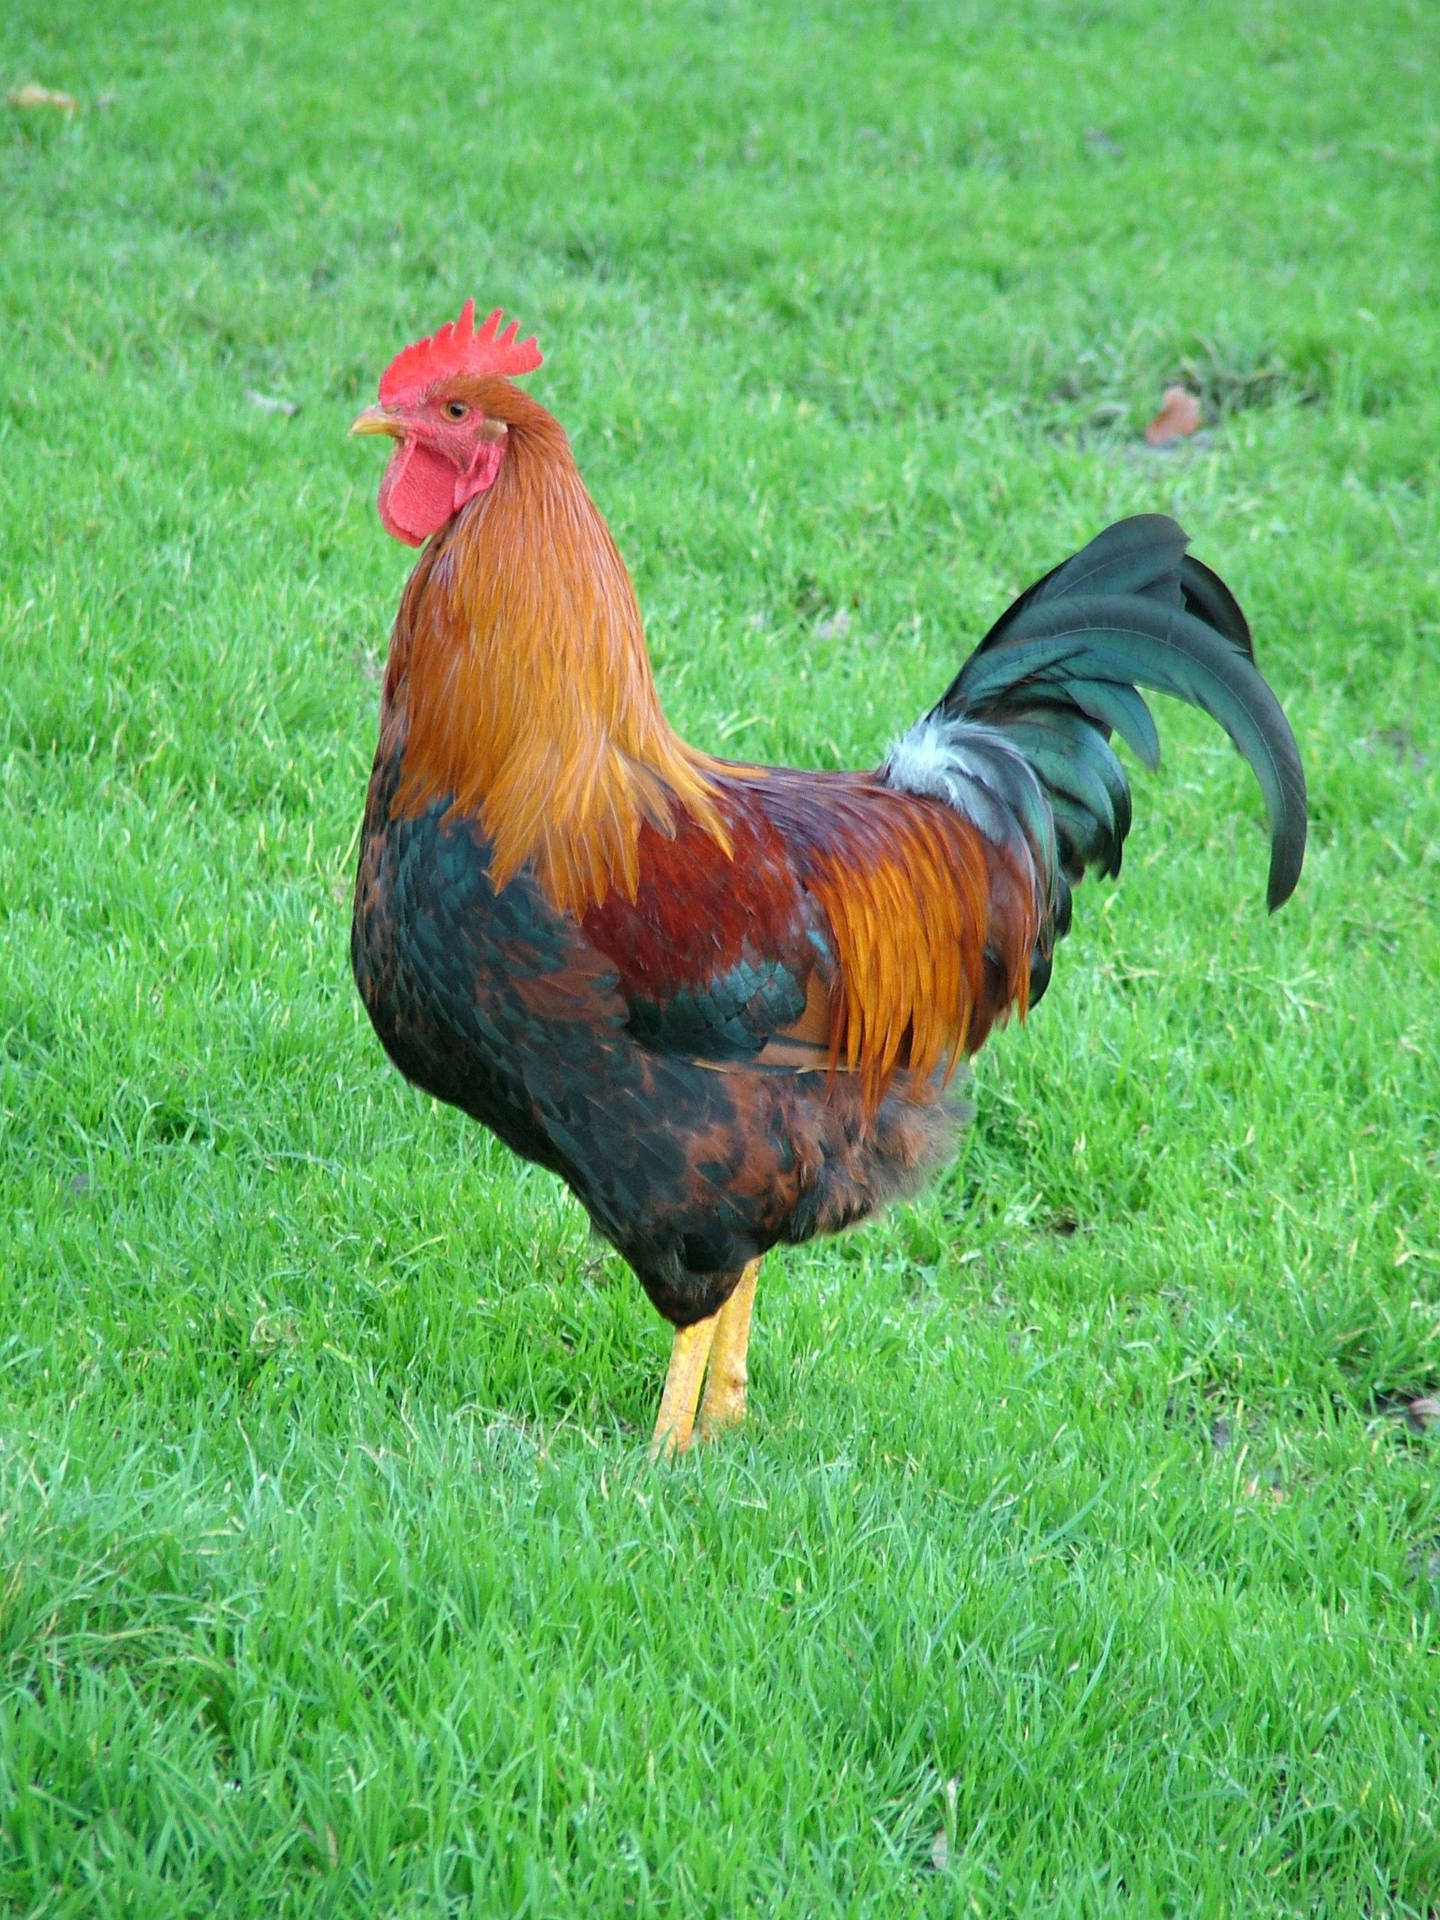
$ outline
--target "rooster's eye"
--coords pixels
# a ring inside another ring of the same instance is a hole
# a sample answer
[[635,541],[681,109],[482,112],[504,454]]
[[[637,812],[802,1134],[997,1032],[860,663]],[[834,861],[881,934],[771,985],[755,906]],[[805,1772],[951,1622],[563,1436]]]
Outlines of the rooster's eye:
[[455,399],[445,404],[445,412],[450,419],[457,421],[462,419],[466,416],[468,409],[465,404]]

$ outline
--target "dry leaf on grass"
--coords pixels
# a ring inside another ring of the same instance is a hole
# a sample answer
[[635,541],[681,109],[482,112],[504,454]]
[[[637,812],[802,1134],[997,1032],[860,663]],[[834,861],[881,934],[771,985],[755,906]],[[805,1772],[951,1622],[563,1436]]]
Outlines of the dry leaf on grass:
[[6,106],[19,110],[42,109],[72,113],[79,112],[81,103],[77,98],[66,93],[47,89],[32,83],[10,91],[6,96]]
[[1202,412],[1198,399],[1185,388],[1176,386],[1165,390],[1160,412],[1150,421],[1145,430],[1145,442],[1152,446],[1161,446],[1194,433],[1202,423]]

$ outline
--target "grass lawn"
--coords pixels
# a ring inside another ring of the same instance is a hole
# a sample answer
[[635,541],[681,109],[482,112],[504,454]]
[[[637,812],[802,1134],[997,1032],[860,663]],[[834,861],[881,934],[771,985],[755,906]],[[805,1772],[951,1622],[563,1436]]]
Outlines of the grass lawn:
[[[1422,1916],[1440,1913],[1440,1432],[1410,1401],[1440,1392],[1440,229],[1440,56],[1429,2],[1071,0],[439,6],[11,0],[0,20],[0,91],[37,82],[83,105],[0,111],[0,1914],[70,1916],[1227,1915]],[[531,388],[560,415],[636,577],[670,714],[700,745],[800,764],[872,764],[1015,591],[1122,513],[1173,510],[1238,592],[1308,762],[1315,824],[1300,893],[1269,920],[1260,796],[1215,727],[1166,707],[1162,774],[1135,776],[1137,824],[1120,884],[1084,887],[1047,1003],[976,1063],[977,1118],[954,1170],[879,1226],[766,1263],[745,1433],[663,1471],[642,1462],[670,1334],[561,1188],[398,1080],[362,1017],[347,971],[348,893],[387,631],[411,558],[378,525],[376,446],[344,437],[391,354],[475,297],[511,309],[548,355]],[[1176,452],[1148,452],[1140,430],[1174,379],[1202,394],[1208,425]]]

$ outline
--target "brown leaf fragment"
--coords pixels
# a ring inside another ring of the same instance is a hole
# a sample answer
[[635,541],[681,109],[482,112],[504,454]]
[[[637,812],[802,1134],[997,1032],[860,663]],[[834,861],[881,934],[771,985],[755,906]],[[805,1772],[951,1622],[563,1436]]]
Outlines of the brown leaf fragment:
[[1405,1410],[1406,1422],[1413,1432],[1424,1433],[1440,1419],[1440,1398],[1427,1395],[1411,1400]]
[[1185,388],[1176,386],[1165,389],[1160,412],[1146,426],[1144,438],[1149,446],[1161,446],[1194,433],[1201,426],[1202,414],[1199,399]]
[[68,113],[79,112],[81,104],[77,98],[66,93],[52,90],[31,83],[9,91],[6,96],[6,105],[13,109],[23,110],[46,109]]

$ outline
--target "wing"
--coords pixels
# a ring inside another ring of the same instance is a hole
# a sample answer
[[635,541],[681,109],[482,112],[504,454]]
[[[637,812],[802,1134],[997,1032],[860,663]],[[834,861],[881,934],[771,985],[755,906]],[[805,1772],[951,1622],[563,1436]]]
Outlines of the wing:
[[772,1040],[803,1018],[813,986],[826,1004],[836,962],[823,914],[803,884],[790,844],[741,782],[725,782],[721,812],[734,849],[728,858],[713,836],[686,813],[670,838],[646,824],[639,835],[639,884],[633,901],[617,888],[583,918],[585,935],[616,969],[633,1033],[654,1049],[722,1063],[754,1061]]
[[721,808],[734,848],[729,858],[707,832],[687,818],[669,840],[649,827],[641,831],[639,886],[633,902],[616,891],[585,917],[585,933],[616,968],[635,1036],[657,1049],[708,1061],[860,1073],[871,1106],[900,1069],[927,1077],[978,1046],[993,1023],[1024,996],[1039,914],[1038,883],[1021,850],[996,848],[970,823],[940,802],[890,789],[869,776],[746,768],[720,782]]

